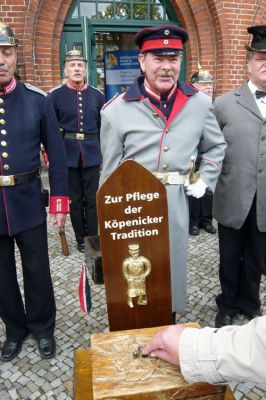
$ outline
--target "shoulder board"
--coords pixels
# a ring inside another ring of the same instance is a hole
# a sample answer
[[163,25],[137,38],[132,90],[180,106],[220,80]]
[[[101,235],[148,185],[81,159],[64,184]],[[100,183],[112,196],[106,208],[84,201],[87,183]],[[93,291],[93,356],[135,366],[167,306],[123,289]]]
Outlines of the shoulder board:
[[33,91],[40,94],[44,96],[48,96],[47,95],[44,91],[39,88],[28,83],[24,83],[25,87],[29,90]]
[[109,105],[118,97],[121,95],[124,95],[125,93],[126,92],[118,93],[120,92],[116,93],[108,102],[106,102],[102,108],[103,111],[108,105]]
[[104,93],[99,89],[91,85],[88,85],[99,92],[104,95]]
[[62,87],[63,85],[62,84],[57,86],[56,86],[50,89],[48,93],[49,93],[49,94],[58,89]]

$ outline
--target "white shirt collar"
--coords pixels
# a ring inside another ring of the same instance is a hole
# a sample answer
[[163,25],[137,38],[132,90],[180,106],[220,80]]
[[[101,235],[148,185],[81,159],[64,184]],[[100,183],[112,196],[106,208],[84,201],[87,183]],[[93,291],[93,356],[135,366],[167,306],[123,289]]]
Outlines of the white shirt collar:
[[248,84],[249,88],[250,89],[252,94],[255,95],[256,90],[261,90],[263,89],[259,89],[250,79],[247,84]]

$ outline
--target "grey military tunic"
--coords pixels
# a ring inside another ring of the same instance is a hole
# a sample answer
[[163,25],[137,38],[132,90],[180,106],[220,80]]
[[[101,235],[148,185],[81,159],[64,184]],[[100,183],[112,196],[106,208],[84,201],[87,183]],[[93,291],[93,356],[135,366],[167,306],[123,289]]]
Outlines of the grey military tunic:
[[[226,145],[222,134],[212,111],[211,99],[206,94],[198,92],[193,88],[180,82],[171,113],[168,119],[156,108],[152,104],[148,98],[143,98],[139,88],[141,77],[126,93],[118,96],[107,104],[101,112],[101,147],[103,158],[103,166],[100,184],[111,174],[121,161],[132,158],[153,172],[160,172],[179,171],[182,175],[188,172],[191,155],[198,155],[199,142],[202,159],[200,167],[201,177],[211,190],[215,189],[216,182],[220,171]],[[188,220],[189,222],[188,201],[183,185],[166,185],[168,202],[172,298],[172,310],[179,312],[184,310],[186,303]]]

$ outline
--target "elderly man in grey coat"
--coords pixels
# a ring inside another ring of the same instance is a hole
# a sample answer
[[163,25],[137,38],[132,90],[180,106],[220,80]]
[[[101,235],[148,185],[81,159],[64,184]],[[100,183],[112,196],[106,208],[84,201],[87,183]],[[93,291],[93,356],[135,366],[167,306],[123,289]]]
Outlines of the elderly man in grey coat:
[[[185,30],[174,25],[167,24],[159,27],[142,29],[136,36],[135,42],[140,48],[139,60],[144,76],[139,78],[129,89],[126,93],[121,94],[109,102],[102,111],[101,146],[103,157],[103,168],[100,184],[111,174],[121,161],[128,159],[134,159],[163,179],[167,190],[170,240],[170,251],[172,298],[172,313],[184,311],[186,303],[186,298],[188,222],[188,194],[198,198],[204,195],[208,186],[213,192],[220,171],[226,144],[212,111],[211,99],[205,94],[190,86],[178,81],[183,51],[183,45],[189,37]],[[201,144],[202,161],[200,167],[200,178],[195,184],[189,184],[187,179],[191,155],[198,156],[199,144]]]
[[219,327],[232,324],[234,316],[238,313],[244,314],[248,319],[261,315],[259,294],[261,275],[266,245],[266,25],[249,27],[247,31],[253,35],[251,46],[246,46],[248,53],[248,69],[250,76],[248,81],[235,90],[216,99],[214,106],[214,111],[228,145],[221,173],[218,182],[214,199],[214,216],[218,221],[220,252],[220,280],[222,292],[218,295],[216,300],[219,312],[216,317],[216,327]]

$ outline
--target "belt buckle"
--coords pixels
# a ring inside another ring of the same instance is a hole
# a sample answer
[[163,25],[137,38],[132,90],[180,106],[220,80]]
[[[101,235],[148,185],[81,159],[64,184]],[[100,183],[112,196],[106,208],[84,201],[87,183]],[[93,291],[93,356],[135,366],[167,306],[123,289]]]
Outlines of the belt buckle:
[[180,174],[177,170],[176,172],[172,172],[169,176],[168,181],[169,184],[175,184],[173,185],[179,184],[181,180],[180,178]]
[[77,133],[76,135],[76,139],[79,140],[84,140],[84,134],[82,133]]
[[163,173],[163,177],[161,181],[165,186],[168,182],[169,174],[169,173]]
[[1,176],[0,177],[0,186],[4,187],[7,186],[13,186],[15,185],[14,176],[15,175],[9,175],[5,176],[3,175]]

